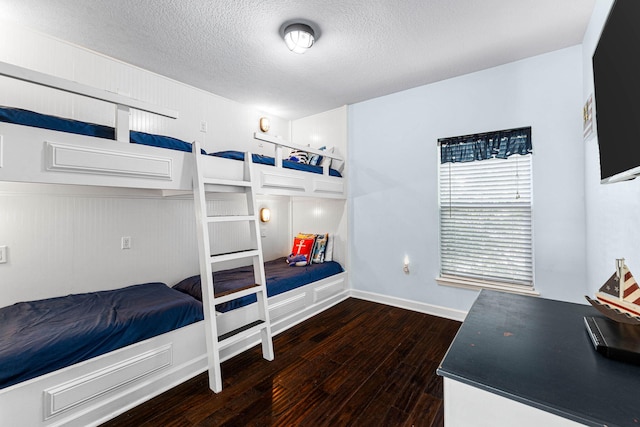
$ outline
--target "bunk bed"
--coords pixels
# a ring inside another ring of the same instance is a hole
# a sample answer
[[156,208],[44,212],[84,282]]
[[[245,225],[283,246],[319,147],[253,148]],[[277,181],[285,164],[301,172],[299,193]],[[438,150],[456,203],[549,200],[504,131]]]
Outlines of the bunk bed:
[[[131,188],[154,189],[170,194],[177,191],[192,192],[191,160],[188,143],[174,139],[129,131],[129,110],[135,109],[174,119],[178,117],[178,112],[174,111],[56,77],[0,62],[0,75],[23,80],[112,103],[115,105],[115,128],[71,121],[29,112],[5,110],[0,121],[0,181],[29,182],[60,184],[77,184]],[[254,137],[273,145],[275,153],[272,158],[252,156],[257,161],[258,183],[257,193],[290,196],[307,196],[329,198],[345,198],[346,190],[345,181],[327,166],[322,168],[306,165],[297,166],[282,157],[286,149],[302,150],[338,161],[342,160],[339,154],[298,145],[267,134],[255,133]],[[243,153],[224,152],[208,156],[204,163],[206,175],[233,180],[242,179],[243,162],[229,161],[226,157],[237,159],[243,157]],[[322,173],[301,173],[292,166]],[[74,131],[69,134],[69,128],[75,127]],[[135,143],[129,144],[131,138]]]
[[[192,174],[193,162],[190,144],[176,139],[129,131],[128,110],[133,108],[172,118],[178,117],[176,112],[8,64],[0,63],[0,74],[113,103],[116,111],[116,126],[112,129],[84,123],[69,123],[91,131],[79,132],[58,126],[67,119],[43,116],[33,112],[2,109],[0,121],[0,181],[98,186],[146,189],[167,196],[192,192]],[[206,370],[207,360],[203,323],[193,309],[191,299],[198,305],[198,301],[163,284],[156,284],[180,296],[178,300],[186,298],[190,318],[163,330],[136,337],[131,341],[88,356],[71,364],[31,378],[30,374],[0,388],[2,407],[0,422],[15,425],[97,425]],[[287,148],[298,149],[302,147],[266,135],[254,134],[256,138],[274,144],[274,157],[251,155],[257,174],[258,194],[345,199],[346,181],[327,166],[310,170],[298,170],[282,157]],[[272,332],[276,334],[347,298],[346,272],[340,268],[327,276],[294,288],[268,294]],[[210,154],[203,152],[206,176],[232,180],[242,179],[244,153],[228,152]],[[236,307],[217,310],[219,333],[226,334],[258,316],[256,305],[245,301]],[[224,349],[220,357],[225,360],[257,344],[260,340],[257,334],[241,339]],[[17,120],[12,115],[36,117],[53,125],[35,125]],[[309,152],[339,159],[337,155],[303,147]]]

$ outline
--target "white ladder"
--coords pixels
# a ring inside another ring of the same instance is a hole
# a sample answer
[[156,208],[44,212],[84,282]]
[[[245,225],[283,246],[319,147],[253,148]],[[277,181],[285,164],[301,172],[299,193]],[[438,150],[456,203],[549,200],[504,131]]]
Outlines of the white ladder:
[[[222,380],[220,356],[221,350],[255,333],[260,330],[263,357],[267,360],[273,360],[274,356],[271,328],[267,303],[266,282],[257,208],[255,198],[255,189],[252,177],[251,153],[245,153],[243,180],[229,180],[204,177],[203,157],[200,153],[200,146],[198,142],[194,142],[192,147],[194,155],[194,171],[193,180],[194,202],[199,252],[199,259],[208,360],[209,386],[216,394],[222,390]],[[256,247],[247,250],[212,256],[209,234],[209,224],[243,221],[250,222],[251,243]],[[218,335],[215,306],[250,294],[256,294],[260,319],[221,336]],[[214,290],[214,284],[212,272],[212,264],[226,261],[249,258],[253,259],[254,278],[255,284],[236,290],[217,294]],[[244,192],[247,197],[248,215],[219,216],[212,216],[207,213],[206,192],[217,192],[230,187],[239,192]]]

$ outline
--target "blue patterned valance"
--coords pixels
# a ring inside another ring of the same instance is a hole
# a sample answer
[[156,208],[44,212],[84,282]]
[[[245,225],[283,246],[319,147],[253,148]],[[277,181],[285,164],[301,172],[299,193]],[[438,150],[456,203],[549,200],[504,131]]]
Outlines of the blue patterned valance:
[[476,160],[483,160],[493,158],[506,158],[514,154],[526,155],[532,152],[531,127],[506,130],[456,137],[439,139],[438,143],[441,147],[441,163],[469,162]]

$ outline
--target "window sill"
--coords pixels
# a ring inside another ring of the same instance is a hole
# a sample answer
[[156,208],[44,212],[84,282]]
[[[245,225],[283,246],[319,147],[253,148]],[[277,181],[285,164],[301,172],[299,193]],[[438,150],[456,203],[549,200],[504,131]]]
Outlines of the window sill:
[[436,278],[437,283],[442,286],[447,286],[477,290],[486,289],[512,293],[531,296],[540,296],[540,293],[536,291],[533,287],[523,285],[500,283],[502,282],[497,282],[478,280],[453,276],[441,276]]

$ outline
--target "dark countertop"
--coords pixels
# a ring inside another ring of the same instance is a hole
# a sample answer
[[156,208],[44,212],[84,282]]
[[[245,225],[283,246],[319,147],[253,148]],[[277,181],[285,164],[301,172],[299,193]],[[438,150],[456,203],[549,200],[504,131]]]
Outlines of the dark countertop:
[[483,290],[472,307],[437,371],[440,375],[584,424],[594,426],[640,426],[640,366],[609,359],[596,352],[586,331],[583,316],[603,316],[590,306],[492,291]]

